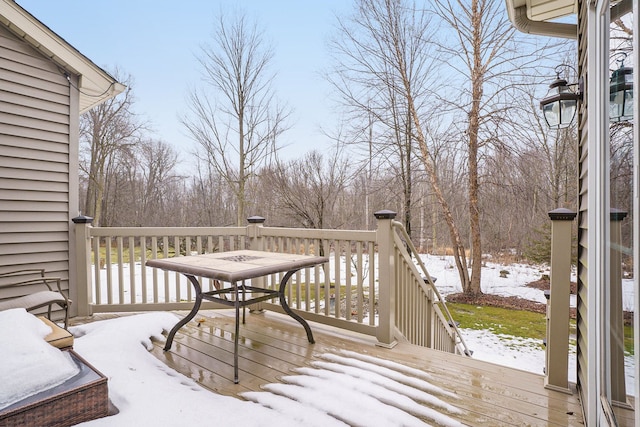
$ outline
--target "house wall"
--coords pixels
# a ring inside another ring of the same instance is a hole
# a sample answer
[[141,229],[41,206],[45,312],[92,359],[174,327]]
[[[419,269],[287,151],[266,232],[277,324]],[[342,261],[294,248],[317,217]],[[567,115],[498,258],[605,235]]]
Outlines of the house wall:
[[70,85],[60,68],[0,24],[0,272],[20,268],[45,268],[48,273],[62,278],[64,288],[69,288],[70,252],[70,216],[77,216],[77,161],[78,93]]

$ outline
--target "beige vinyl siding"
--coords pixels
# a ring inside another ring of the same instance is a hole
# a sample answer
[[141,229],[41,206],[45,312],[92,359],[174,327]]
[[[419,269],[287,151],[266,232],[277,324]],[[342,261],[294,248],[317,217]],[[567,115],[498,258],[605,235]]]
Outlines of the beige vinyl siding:
[[[0,25],[0,271],[22,268],[45,268],[49,273],[64,278],[63,286],[68,289],[69,275],[69,234],[70,200],[75,200],[77,196],[70,196],[70,162],[78,164],[70,160],[71,122],[70,115],[72,103],[69,84],[61,69],[22,40]],[[10,296],[5,292],[0,298]]]
[[[587,279],[588,263],[588,205],[588,173],[587,162],[588,158],[587,145],[588,138],[587,119],[587,96],[579,103],[578,126],[578,234],[577,282],[578,286],[577,311],[577,382],[579,391],[583,400],[586,401],[586,391],[583,387],[587,387],[587,371],[588,367],[587,356],[588,319],[587,314],[587,293],[588,283]],[[587,20],[588,2],[580,2],[579,10],[578,47],[578,69],[581,76],[586,83],[588,70],[587,63]]]

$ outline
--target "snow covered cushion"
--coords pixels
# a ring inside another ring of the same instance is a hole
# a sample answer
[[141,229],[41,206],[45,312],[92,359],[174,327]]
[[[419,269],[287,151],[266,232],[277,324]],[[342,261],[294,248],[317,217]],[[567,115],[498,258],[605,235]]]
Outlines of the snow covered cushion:
[[78,373],[79,369],[67,352],[63,352],[47,343],[44,338],[51,333],[51,328],[44,323],[35,316],[26,312],[23,308],[0,311],[0,411],[5,408],[25,398],[60,384]]

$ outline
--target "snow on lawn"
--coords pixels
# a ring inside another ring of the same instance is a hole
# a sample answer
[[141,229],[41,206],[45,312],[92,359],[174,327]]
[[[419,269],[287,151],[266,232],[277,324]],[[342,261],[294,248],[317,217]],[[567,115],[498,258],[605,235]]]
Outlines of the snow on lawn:
[[[549,274],[549,269],[545,267],[539,267],[520,264],[504,265],[492,263],[485,263],[482,269],[481,286],[483,292],[503,296],[516,296],[536,302],[546,303],[543,291],[524,286],[528,283],[539,280],[543,274]],[[462,291],[459,276],[452,257],[431,255],[421,255],[422,260],[430,274],[437,278],[436,284],[441,294],[445,295]],[[507,277],[499,277],[502,270],[508,271]]]

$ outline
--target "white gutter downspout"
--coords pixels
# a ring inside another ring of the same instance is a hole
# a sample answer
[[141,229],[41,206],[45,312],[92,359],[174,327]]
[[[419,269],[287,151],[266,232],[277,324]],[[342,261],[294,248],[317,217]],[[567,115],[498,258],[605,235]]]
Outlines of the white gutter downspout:
[[507,7],[509,18],[515,28],[524,33],[536,35],[540,35],[554,37],[559,37],[573,39],[577,39],[577,25],[573,24],[541,21],[535,21],[528,18],[525,6],[515,8]]
[[[637,261],[640,250],[640,218],[637,214],[640,210],[640,102],[637,97],[634,100],[634,129],[633,133],[634,143],[633,147],[634,159],[634,175],[633,196],[634,216],[633,229],[634,239],[633,248],[634,260]],[[635,373],[634,389],[635,395],[635,425],[640,427],[640,314],[640,274],[640,263],[634,261],[634,308],[634,351]],[[637,1],[633,4],[633,65],[635,70],[640,70],[640,7]],[[640,72],[634,73],[634,87],[640,87]]]
[[588,175],[587,226],[588,230],[587,243],[588,248],[587,255],[587,374],[585,391],[586,395],[582,402],[586,407],[585,426],[609,426],[614,424],[609,418],[611,410],[609,345],[611,336],[606,330],[609,313],[610,295],[609,288],[603,285],[608,283],[610,271],[610,193],[609,110],[609,57],[610,7],[609,0],[597,0],[589,3],[587,14],[587,106],[587,165]]

